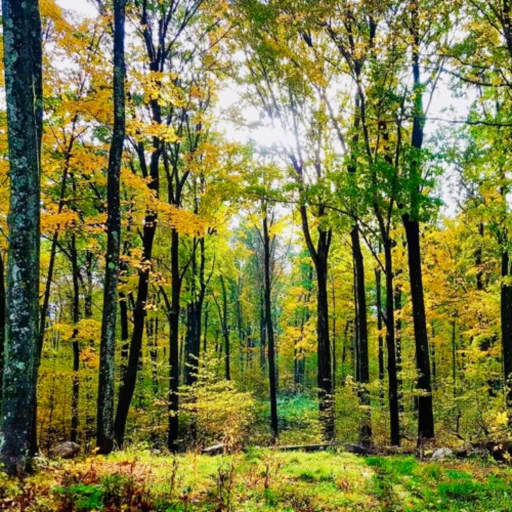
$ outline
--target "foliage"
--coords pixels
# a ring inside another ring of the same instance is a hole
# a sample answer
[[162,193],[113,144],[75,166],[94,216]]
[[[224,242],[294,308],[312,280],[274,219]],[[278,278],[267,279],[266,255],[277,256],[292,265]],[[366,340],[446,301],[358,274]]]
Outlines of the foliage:
[[182,388],[181,393],[184,400],[183,409],[188,413],[190,425],[194,436],[192,441],[204,446],[216,443],[224,443],[227,450],[239,447],[250,439],[251,431],[255,416],[255,402],[251,393],[238,391],[233,382],[219,379],[211,362],[206,361],[206,365],[199,369],[197,382],[191,386]]
[[188,511],[203,511],[215,509],[238,511],[276,510],[283,512],[289,510],[378,510],[382,511],[407,510],[480,510],[508,511],[512,480],[510,468],[479,460],[440,462],[421,462],[411,457],[375,457],[365,460],[349,454],[325,452],[317,453],[290,452],[282,453],[273,450],[251,449],[245,454],[231,457],[188,454],[176,457],[160,456],[139,449],[128,453],[118,453],[110,457],[62,463],[51,470],[45,470],[22,483],[9,483],[17,489],[8,491],[0,505],[8,504],[9,510],[31,510],[89,511],[102,510],[113,512],[123,510]]

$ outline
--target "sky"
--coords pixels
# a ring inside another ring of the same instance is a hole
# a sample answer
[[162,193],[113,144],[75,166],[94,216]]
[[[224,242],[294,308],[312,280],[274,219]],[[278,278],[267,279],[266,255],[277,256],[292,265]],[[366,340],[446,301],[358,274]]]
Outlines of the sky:
[[97,12],[92,2],[88,0],[57,0],[57,4],[63,8],[75,11],[85,15],[93,15]]
[[[454,97],[447,85],[441,82],[436,89],[428,117],[453,120],[454,119],[463,119],[468,111],[470,103],[469,99],[462,97]],[[225,129],[229,138],[242,142],[252,140],[264,146],[269,146],[276,142],[285,138],[285,134],[278,128],[272,128],[268,126],[261,126],[257,128],[245,129],[235,128],[228,124]],[[442,214],[449,217],[454,216],[456,212],[457,192],[453,179],[451,179],[448,171],[441,184],[441,197],[444,203]],[[92,0],[57,0],[57,4],[63,8],[88,16],[95,16],[97,11]],[[236,88],[229,87],[220,92],[219,98],[220,102],[220,112],[239,102],[239,94]],[[259,115],[256,109],[244,109],[244,117],[248,122],[258,121]],[[428,122],[426,126],[426,135],[433,135],[440,126],[448,124],[437,122]]]

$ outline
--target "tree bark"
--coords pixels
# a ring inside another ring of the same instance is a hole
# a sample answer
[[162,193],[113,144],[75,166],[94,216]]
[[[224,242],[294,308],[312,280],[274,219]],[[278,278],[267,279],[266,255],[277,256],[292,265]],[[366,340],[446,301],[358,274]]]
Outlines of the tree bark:
[[277,405],[277,391],[275,346],[274,329],[272,315],[272,308],[271,291],[272,287],[271,274],[271,253],[269,229],[266,203],[263,209],[263,218],[262,222],[263,226],[264,264],[264,294],[266,327],[268,342],[268,350],[270,398],[271,426],[275,443],[279,435]]
[[328,271],[328,241],[327,232],[321,231],[319,235],[318,249],[315,264],[317,275],[317,330],[318,346],[317,350],[318,364],[317,384],[319,391],[319,402],[320,412],[324,429],[324,434],[327,440],[333,439],[334,435],[334,403],[332,379],[332,365],[328,317],[329,319],[328,306],[328,281],[327,277]]
[[410,277],[416,351],[416,362],[418,374],[418,380],[417,385],[419,393],[418,400],[418,444],[434,438],[434,423],[429,348],[422,276],[420,244],[419,223],[413,220],[406,214],[403,218],[408,244],[409,278]]
[[260,341],[259,345],[260,351],[260,368],[263,375],[266,373],[267,361],[267,340],[266,342],[267,333],[265,315],[264,292],[264,285],[261,290],[260,307]]
[[228,310],[228,303],[226,285],[223,276],[220,277],[222,292],[222,327],[224,340],[225,360],[225,376],[226,380],[231,380],[231,362],[230,331],[229,327]]
[[357,323],[359,331],[358,339],[359,341],[358,359],[359,395],[360,402],[363,409],[363,423],[360,430],[360,440],[363,445],[367,445],[371,444],[372,431],[371,426],[370,397],[368,386],[370,381],[369,372],[368,339],[367,311],[366,298],[364,266],[364,261],[359,238],[359,230],[356,225],[351,232],[352,247],[355,273],[355,298],[357,302]]
[[[133,315],[133,326],[127,368],[121,383],[114,425],[115,440],[119,448],[123,446],[128,414],[136,383],[146,315],[145,309],[149,292],[150,266],[157,223],[157,215],[149,211],[145,218],[143,230],[143,248],[142,267],[139,271],[137,294]],[[161,148],[160,142],[155,138],[153,142],[153,151],[151,156],[150,173],[151,181],[147,187],[157,194],[159,187],[159,164]]]
[[419,184],[421,180],[421,153],[424,137],[424,116],[420,61],[419,13],[417,4],[411,3],[412,69],[414,88],[413,123],[411,145],[414,151],[410,165],[410,209],[402,215],[402,219],[406,234],[414,327],[416,351],[416,363],[418,374],[418,380],[417,385],[419,393],[418,402],[418,445],[434,438],[434,423],[429,348],[424,296],[420,242],[419,209],[420,196]]
[[192,281],[196,283],[196,277],[200,287],[197,291],[194,286],[192,292],[193,298],[187,307],[187,323],[186,346],[185,379],[186,385],[193,385],[197,380],[199,367],[202,332],[202,323],[203,309],[207,285],[205,277],[205,266],[206,262],[205,245],[205,241],[202,237],[198,242],[200,250],[199,259],[199,266],[197,266],[195,253],[196,251],[194,244],[194,253],[192,263]]
[[380,268],[375,268],[376,290],[376,298],[377,318],[378,340],[378,353],[379,381],[382,383],[385,377],[384,346],[384,341],[381,333],[383,328],[383,324],[382,317],[383,319],[382,302],[382,273]]
[[[127,368],[121,382],[114,426],[115,441],[119,447],[123,446],[128,413],[135,389],[142,344],[146,314],[146,305],[148,298],[153,246],[158,219],[156,212],[148,211],[145,217],[143,229],[143,255],[139,272],[137,293],[133,316],[133,327]],[[149,177],[145,154],[145,150],[142,144],[137,145],[137,149],[143,177],[151,179],[147,187],[158,197],[160,180],[159,165],[162,153],[162,143],[157,137],[153,137],[149,169]],[[156,56],[154,52],[154,47],[148,30],[144,28],[144,34],[148,56],[151,61],[150,66],[151,72],[159,73],[163,67],[163,50],[159,47]],[[158,125],[162,122],[161,108],[157,100],[152,100],[150,104],[152,121]],[[146,21],[143,13],[141,20],[143,27]],[[163,32],[161,40],[165,41],[165,36]]]
[[0,254],[0,412],[1,410],[2,396],[3,378],[2,378],[4,371],[5,343],[6,325],[6,301],[5,278],[5,267],[3,254]]
[[507,387],[507,406],[512,409],[512,317],[512,285],[504,279],[510,279],[512,274],[512,270],[509,253],[506,249],[502,254],[502,276],[504,280],[501,286],[501,332],[502,342],[503,362],[504,382]]
[[78,438],[79,418],[80,377],[79,379],[80,361],[80,344],[78,339],[78,324],[80,320],[80,283],[78,257],[76,246],[76,235],[72,232],[71,239],[71,244],[70,251],[72,271],[73,294],[72,303],[72,312],[73,330],[72,337],[73,359],[73,373],[72,396],[72,415],[70,439],[73,442],[77,442]]
[[168,448],[173,452],[177,451],[178,447],[178,435],[179,383],[180,370],[179,333],[181,282],[179,267],[179,235],[176,229],[172,229],[171,236],[171,276],[172,282],[171,305],[171,309],[169,313],[170,335],[169,358],[170,371],[169,376],[169,404],[168,409],[169,413],[168,428]]
[[395,325],[396,349],[397,384],[398,400],[398,404],[399,412],[402,413],[404,408],[403,405],[403,390],[402,367],[402,322],[401,318],[402,310],[402,290],[400,285],[395,285],[395,310],[396,314]]
[[30,457],[34,409],[36,396],[37,368],[37,342],[39,335],[40,178],[42,122],[42,58],[40,14],[38,0],[2,0],[5,81],[6,89],[10,185],[9,240],[7,308],[8,312],[1,421],[0,459],[9,473],[23,472],[27,467]]
[[385,319],[386,327],[386,338],[388,366],[388,392],[390,415],[390,426],[391,444],[395,446],[400,446],[400,422],[399,415],[397,367],[395,339],[394,302],[394,280],[392,254],[392,239],[386,238],[384,242],[386,285],[386,315]]
[[107,245],[100,355],[97,409],[97,447],[99,453],[107,454],[112,451],[114,444],[114,395],[115,373],[115,354],[118,294],[117,287],[120,272],[121,222],[120,188],[121,182],[121,166],[126,127],[125,106],[125,86],[126,72],[124,47],[125,35],[125,8],[126,0],[114,0],[114,127],[109,159],[107,189]]

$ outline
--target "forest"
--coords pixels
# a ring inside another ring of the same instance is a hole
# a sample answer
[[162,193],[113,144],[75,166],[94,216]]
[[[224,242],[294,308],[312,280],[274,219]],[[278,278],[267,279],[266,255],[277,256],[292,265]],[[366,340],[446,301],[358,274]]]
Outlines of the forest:
[[91,511],[335,511],[512,510],[512,0],[2,0],[0,143],[0,510],[82,512]]

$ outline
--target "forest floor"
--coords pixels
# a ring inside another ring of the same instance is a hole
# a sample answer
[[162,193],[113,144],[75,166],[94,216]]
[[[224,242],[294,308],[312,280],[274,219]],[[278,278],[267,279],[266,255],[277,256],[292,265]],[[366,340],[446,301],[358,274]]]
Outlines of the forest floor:
[[148,511],[175,512],[194,511],[228,512],[249,511],[313,512],[320,511],[512,511],[512,468],[490,461],[476,460],[419,461],[414,456],[362,457],[345,453],[323,452],[314,453],[294,452],[278,452],[267,449],[250,449],[246,453],[230,456],[213,456],[190,454],[173,457],[138,451],[116,453],[108,457],[93,457],[67,461],[42,462],[39,471],[21,483],[0,474],[0,510],[36,512]]

